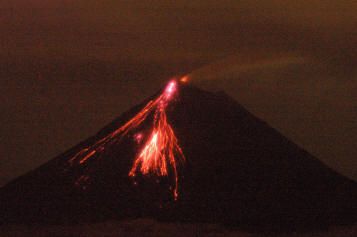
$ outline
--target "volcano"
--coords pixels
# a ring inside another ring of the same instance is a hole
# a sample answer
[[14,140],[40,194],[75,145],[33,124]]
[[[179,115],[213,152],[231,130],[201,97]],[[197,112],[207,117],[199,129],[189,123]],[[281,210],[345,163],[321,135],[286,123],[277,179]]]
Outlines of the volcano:
[[357,215],[357,183],[340,175],[283,136],[263,121],[257,118],[223,92],[216,93],[204,91],[188,84],[186,80],[171,80],[168,85],[150,98],[126,112],[94,135],[36,169],[12,181],[0,190],[0,217],[2,223],[17,222],[51,222],[55,223],[91,221],[97,221],[112,218],[126,218],[151,217],[167,221],[217,222],[241,226],[269,228],[287,228],[318,227],[333,224],[355,223]]

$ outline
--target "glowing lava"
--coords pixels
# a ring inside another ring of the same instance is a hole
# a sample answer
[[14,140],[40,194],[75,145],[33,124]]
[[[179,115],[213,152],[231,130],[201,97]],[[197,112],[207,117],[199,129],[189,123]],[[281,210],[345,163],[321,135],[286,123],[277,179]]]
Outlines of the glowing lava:
[[[91,159],[97,158],[101,156],[109,146],[119,142],[125,136],[132,132],[134,133],[133,138],[139,145],[142,141],[146,141],[135,159],[132,167],[129,173],[129,177],[135,177],[139,172],[143,175],[153,174],[159,176],[173,176],[173,193],[175,201],[178,196],[178,173],[177,168],[179,163],[186,161],[182,150],[178,144],[178,140],[172,128],[167,119],[166,109],[169,103],[177,92],[178,85],[176,80],[172,80],[167,85],[162,94],[154,100],[149,101],[145,107],[124,125],[92,145],[81,150],[68,161],[72,164],[75,162],[82,164]],[[150,134],[146,140],[143,133],[136,131],[138,128],[153,111],[154,115],[153,122]],[[81,179],[76,182],[80,183]]]
[[143,175],[153,173],[159,176],[169,176],[169,171],[168,167],[171,167],[174,175],[175,180],[174,195],[175,201],[178,196],[178,185],[177,162],[183,162],[185,158],[172,128],[168,122],[165,110],[165,105],[161,103],[161,106],[157,108],[156,114],[154,120],[154,124],[153,129],[149,138],[141,151],[135,161],[129,175],[130,176],[134,177],[139,170]]
[[184,76],[180,79],[181,84],[182,83],[187,83],[189,80],[190,79],[188,75]]

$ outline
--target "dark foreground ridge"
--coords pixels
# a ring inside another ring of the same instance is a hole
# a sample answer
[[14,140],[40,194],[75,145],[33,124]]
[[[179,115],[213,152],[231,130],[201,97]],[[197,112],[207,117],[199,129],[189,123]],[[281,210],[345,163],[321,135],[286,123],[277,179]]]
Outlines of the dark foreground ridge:
[[[179,197],[177,201],[173,200],[168,177],[142,176],[135,182],[127,175],[139,150],[132,138],[134,134],[129,134],[118,143],[109,147],[102,158],[90,160],[82,165],[69,165],[69,161],[79,150],[94,143],[121,126],[143,108],[146,103],[136,106],[102,129],[94,136],[84,141],[35,170],[14,180],[0,190],[0,219],[2,223],[19,222],[77,223],[84,221],[99,221],[114,218],[151,217],[166,221],[216,222],[254,229],[297,230],[324,227],[330,225],[355,223],[357,215],[357,184],[335,172],[250,113],[232,99],[223,93],[211,93],[186,85],[180,85],[178,97],[167,107],[167,115],[187,160],[185,164],[179,167]],[[143,130],[152,118],[148,117],[144,122]]]

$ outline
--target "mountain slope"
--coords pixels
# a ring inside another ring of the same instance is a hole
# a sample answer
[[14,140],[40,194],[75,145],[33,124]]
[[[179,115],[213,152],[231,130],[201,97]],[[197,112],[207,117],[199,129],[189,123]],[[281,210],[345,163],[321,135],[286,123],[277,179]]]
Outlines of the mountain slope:
[[[156,175],[140,175],[134,179],[128,175],[140,147],[133,139],[138,130],[131,131],[119,141],[109,145],[101,157],[91,159],[80,165],[71,165],[70,160],[81,150],[98,142],[123,125],[144,108],[149,100],[158,97],[159,93],[146,101],[125,113],[93,136],[35,170],[15,180],[0,190],[2,220],[6,222],[12,221],[19,222],[43,221],[50,222],[70,222],[144,216],[151,216],[165,220],[222,222],[254,227],[284,228],[318,227],[322,225],[354,222],[356,218],[357,184],[331,170],[315,158],[294,144],[264,122],[255,117],[224,93],[213,94],[187,85],[180,85],[178,93],[175,98],[166,108],[167,118],[170,122],[187,161],[178,166],[179,184],[178,188],[179,194],[178,201],[173,201],[171,175],[167,177],[160,177]],[[154,117],[153,113],[147,116],[140,127],[140,132],[147,133]]]

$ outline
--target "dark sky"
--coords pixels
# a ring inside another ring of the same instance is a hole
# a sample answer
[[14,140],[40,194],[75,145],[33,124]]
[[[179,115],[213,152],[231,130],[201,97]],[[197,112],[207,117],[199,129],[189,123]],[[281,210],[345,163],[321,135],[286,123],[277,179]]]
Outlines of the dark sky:
[[180,1],[60,0],[13,0],[0,5],[0,185],[50,159],[91,135],[124,111],[154,92],[171,76],[192,72],[193,83],[214,90],[224,89],[250,110],[335,169],[357,180],[357,58],[357,1],[347,1],[303,0],[299,1],[285,0]]

